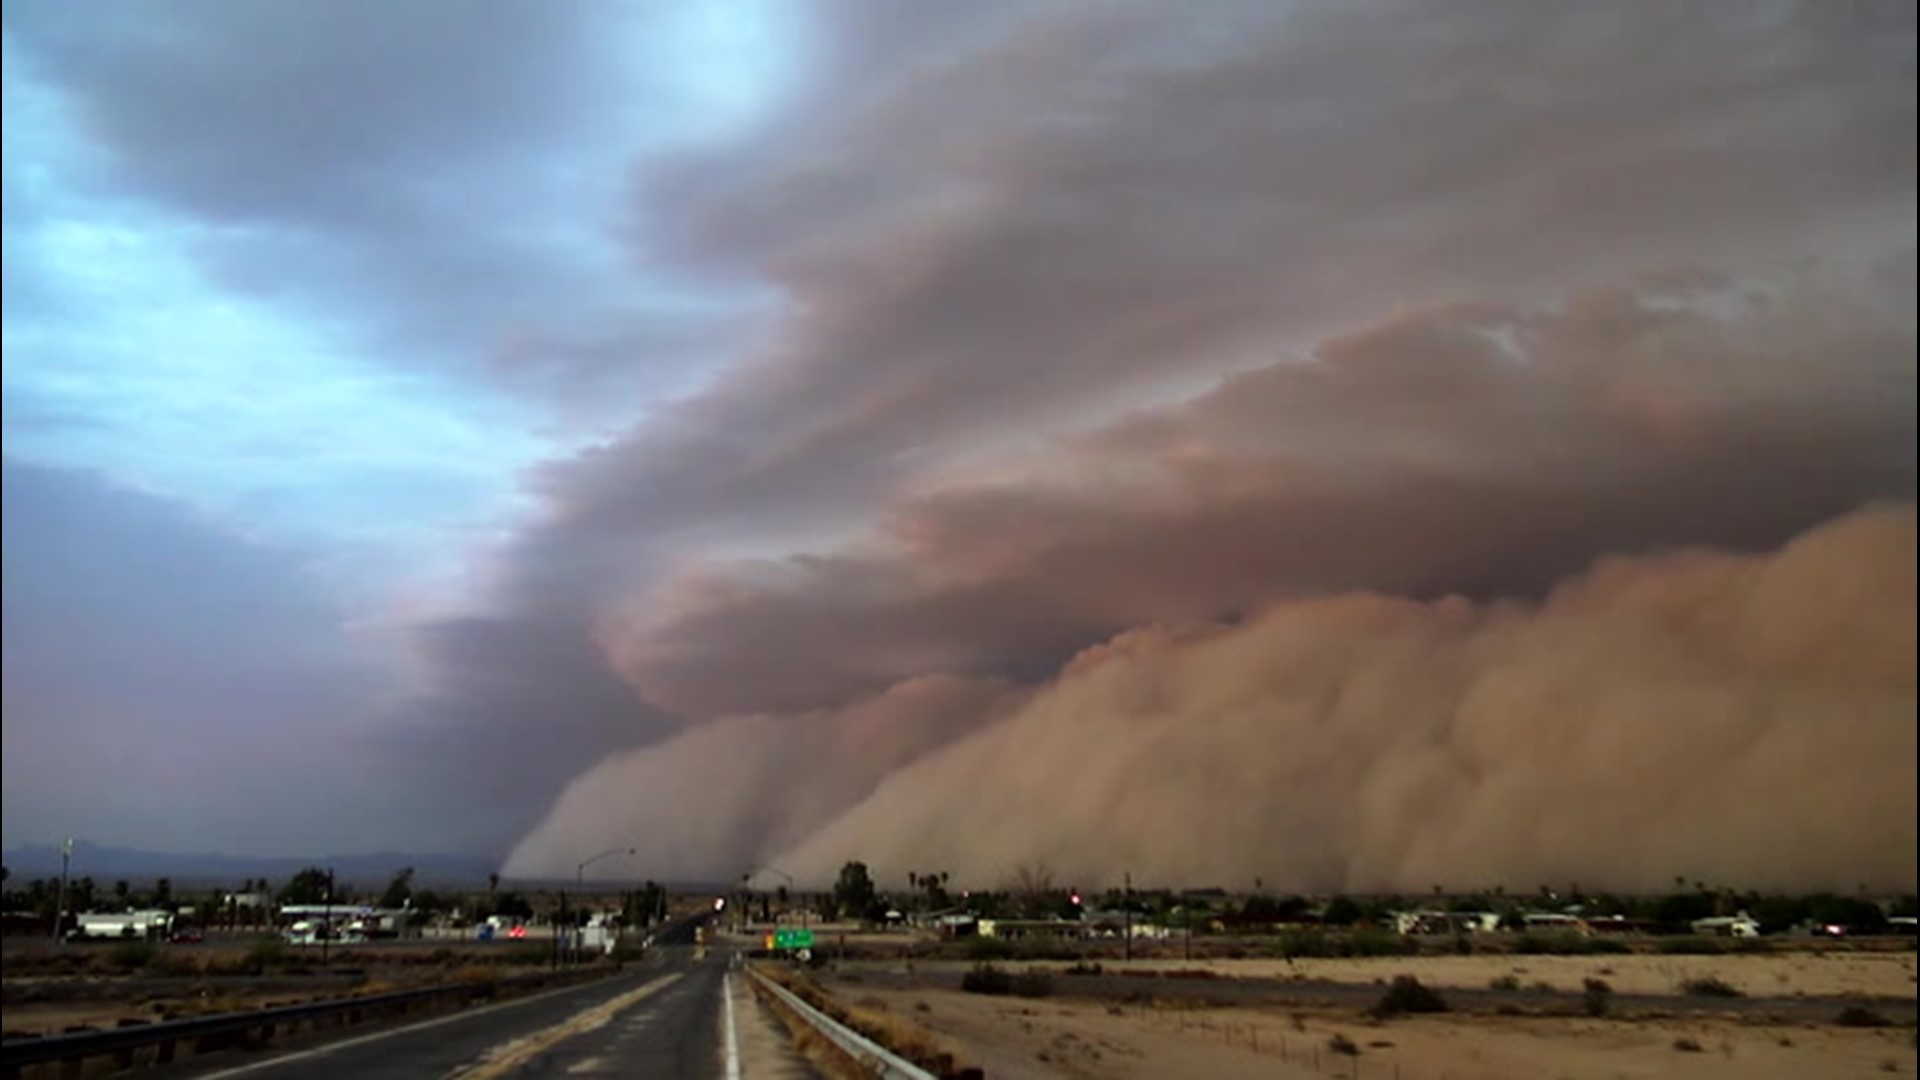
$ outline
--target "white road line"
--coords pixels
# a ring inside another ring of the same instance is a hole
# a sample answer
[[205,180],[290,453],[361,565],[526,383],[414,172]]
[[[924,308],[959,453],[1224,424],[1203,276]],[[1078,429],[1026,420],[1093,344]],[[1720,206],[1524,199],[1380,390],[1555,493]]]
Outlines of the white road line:
[[321,1057],[346,1049],[393,1037],[431,1029],[448,1024],[531,1003],[582,988],[576,984],[492,1005],[458,1011],[452,1014],[401,1027],[349,1039],[308,1050],[287,1054],[267,1060],[201,1076],[200,1080],[224,1080],[293,1062]]
[[729,973],[723,977],[723,990],[725,1025],[725,1042],[726,1075],[729,1080],[740,1080],[741,1069],[738,1034],[735,1017],[731,978]]

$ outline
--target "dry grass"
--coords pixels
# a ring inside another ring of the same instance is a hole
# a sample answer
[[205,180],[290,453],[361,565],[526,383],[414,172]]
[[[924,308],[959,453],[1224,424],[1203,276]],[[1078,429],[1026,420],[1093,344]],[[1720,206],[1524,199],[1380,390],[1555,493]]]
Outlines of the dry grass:
[[837,998],[806,977],[790,970],[777,968],[755,968],[832,1018],[897,1054],[936,1073],[952,1071],[955,1059],[951,1048],[923,1027],[890,1011],[882,999],[867,994],[857,1003],[849,1004]]

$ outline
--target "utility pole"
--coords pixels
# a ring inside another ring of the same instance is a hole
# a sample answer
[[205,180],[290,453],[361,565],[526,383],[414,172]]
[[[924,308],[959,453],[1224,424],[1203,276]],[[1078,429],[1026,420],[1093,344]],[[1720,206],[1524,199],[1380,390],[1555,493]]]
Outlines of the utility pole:
[[332,913],[335,885],[334,869],[329,868],[327,872],[323,924],[321,928],[322,956],[323,969],[328,967],[329,948],[333,932]]
[[[592,856],[577,864],[576,873],[576,897],[580,898],[583,914],[587,910],[585,901],[584,872],[586,868],[596,862],[623,854],[630,857],[636,854],[637,847],[631,847],[611,849]],[[580,934],[576,933],[570,936],[569,960],[576,963],[581,959]],[[559,933],[559,926],[556,922],[556,959],[559,948],[557,937]],[[562,912],[565,913],[564,892],[562,902]]]
[[65,936],[63,932],[69,872],[69,862],[74,843],[73,838],[64,838],[61,847],[61,872],[57,894],[56,917],[53,933],[57,944],[64,944]]
[[1123,905],[1124,915],[1124,957],[1127,961],[1131,961],[1131,875],[1128,871],[1124,876],[1124,893],[1125,897]]

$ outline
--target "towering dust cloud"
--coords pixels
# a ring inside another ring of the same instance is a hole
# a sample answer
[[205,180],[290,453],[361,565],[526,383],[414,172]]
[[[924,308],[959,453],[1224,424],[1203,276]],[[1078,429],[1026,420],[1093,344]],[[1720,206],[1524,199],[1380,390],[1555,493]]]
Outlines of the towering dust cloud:
[[[851,768],[842,752],[870,744],[852,711],[778,724],[766,719],[723,722],[610,762],[577,782],[509,864],[509,872],[552,871],[610,827],[662,836],[647,855],[686,874],[774,865],[806,881],[827,882],[845,859],[863,858],[885,876],[938,866],[962,881],[991,885],[1020,863],[1042,862],[1064,879],[1233,885],[1253,880],[1295,889],[1419,889],[1576,882],[1621,890],[1658,888],[1679,876],[1745,887],[1914,888],[1916,864],[1915,515],[1912,505],[1878,504],[1816,528],[1764,557],[1697,551],[1604,559],[1534,604],[1412,600],[1365,592],[1276,604],[1232,625],[1138,628],[1085,651],[1000,721],[990,714],[1009,697],[956,682],[917,691],[946,710],[928,718],[891,710],[885,719],[951,733],[970,697],[981,711],[968,737],[895,743]],[[633,816],[641,805],[670,824],[656,829]]]

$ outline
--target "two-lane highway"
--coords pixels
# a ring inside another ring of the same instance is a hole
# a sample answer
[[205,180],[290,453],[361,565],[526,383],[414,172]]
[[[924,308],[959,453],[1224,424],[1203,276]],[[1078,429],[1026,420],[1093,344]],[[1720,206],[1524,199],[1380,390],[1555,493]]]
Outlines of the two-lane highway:
[[667,945],[616,977],[313,1047],[249,1060],[222,1057],[167,1070],[167,1074],[209,1080],[315,1080],[345,1076],[378,1080],[414,1080],[425,1077],[474,1080],[534,1077],[805,1077],[814,1072],[792,1051],[774,1019],[747,990],[744,975],[733,971],[729,952]]

